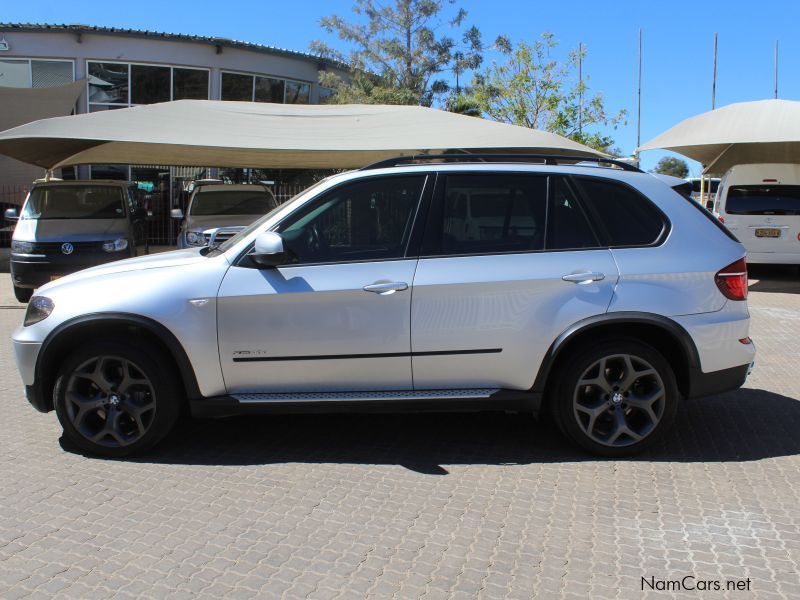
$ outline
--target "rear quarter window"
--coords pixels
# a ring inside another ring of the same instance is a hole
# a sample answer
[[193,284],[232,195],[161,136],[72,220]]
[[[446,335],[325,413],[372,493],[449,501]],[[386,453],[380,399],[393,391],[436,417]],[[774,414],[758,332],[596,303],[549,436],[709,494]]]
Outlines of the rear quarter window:
[[657,242],[666,228],[665,218],[654,204],[644,196],[628,186],[612,181],[590,177],[577,177],[576,180],[585,198],[588,209],[607,237],[609,247],[630,246],[647,246]]

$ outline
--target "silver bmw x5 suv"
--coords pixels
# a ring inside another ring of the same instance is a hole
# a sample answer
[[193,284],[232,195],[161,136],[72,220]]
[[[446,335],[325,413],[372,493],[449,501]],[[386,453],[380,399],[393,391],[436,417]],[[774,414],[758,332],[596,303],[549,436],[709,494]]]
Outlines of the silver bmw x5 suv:
[[619,457],[639,451],[665,435],[682,401],[741,387],[753,362],[755,349],[748,335],[747,278],[744,247],[702,209],[658,179],[624,164],[590,165],[563,158],[462,158],[458,160],[397,159],[326,179],[271,212],[218,247],[192,248],[94,267],[40,287],[13,339],[17,361],[31,405],[42,411],[55,410],[67,438],[84,451],[117,457],[147,450],[167,435],[184,407],[196,416],[316,410],[501,410],[548,414],[567,438],[592,453]]

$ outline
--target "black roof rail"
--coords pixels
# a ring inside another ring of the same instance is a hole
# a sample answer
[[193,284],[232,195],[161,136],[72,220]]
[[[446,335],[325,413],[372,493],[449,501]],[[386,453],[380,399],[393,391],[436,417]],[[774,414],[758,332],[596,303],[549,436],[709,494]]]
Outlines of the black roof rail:
[[644,172],[635,166],[620,160],[602,157],[588,156],[551,155],[547,154],[501,153],[471,153],[457,154],[448,153],[446,154],[424,154],[400,156],[375,162],[359,169],[362,171],[397,166],[409,165],[418,162],[438,161],[453,162],[483,162],[487,163],[494,162],[512,162],[541,164],[548,165],[575,164],[585,162],[597,163],[598,166],[608,165],[620,168],[625,171],[636,172]]

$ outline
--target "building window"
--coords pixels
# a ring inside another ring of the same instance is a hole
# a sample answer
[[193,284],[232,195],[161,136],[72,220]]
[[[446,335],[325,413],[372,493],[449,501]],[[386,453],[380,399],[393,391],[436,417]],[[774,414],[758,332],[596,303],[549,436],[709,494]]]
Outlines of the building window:
[[254,101],[260,102],[282,103],[284,99],[285,82],[283,80],[264,77],[255,77]]
[[88,80],[89,112],[183,99],[209,99],[209,70],[203,69],[121,63],[106,63],[87,61]]
[[129,105],[129,65],[125,64],[88,62],[88,69],[89,103],[115,104]]
[[130,82],[131,80],[131,104],[149,104],[161,102],[165,102],[171,100],[171,76],[169,67],[165,67],[141,65],[131,65]]
[[32,88],[42,88],[55,87],[68,84],[73,82],[73,63],[69,61],[31,60]]
[[223,72],[221,79],[221,99],[229,101],[245,101],[306,104],[310,103],[310,84],[306,83],[263,76],[227,72]]
[[286,81],[285,99],[285,103],[298,104],[310,104],[310,85],[303,83],[291,81]]
[[172,100],[188,99],[208,99],[209,73],[207,70],[184,68],[174,68],[173,73]]
[[56,87],[74,82],[74,69],[72,61],[63,60],[1,59],[0,64],[0,86],[8,87],[39,88]]
[[253,93],[254,77],[250,75],[222,72],[221,99],[231,101],[253,101]]

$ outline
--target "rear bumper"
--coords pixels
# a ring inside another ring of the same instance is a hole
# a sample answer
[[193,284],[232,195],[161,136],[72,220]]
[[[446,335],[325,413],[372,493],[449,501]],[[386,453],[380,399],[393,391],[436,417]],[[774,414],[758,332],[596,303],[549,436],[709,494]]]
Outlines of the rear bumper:
[[747,256],[748,263],[753,264],[775,264],[796,265],[800,265],[800,249],[796,252],[752,252],[748,251]]
[[689,398],[697,398],[721,393],[734,390],[740,388],[744,383],[752,367],[752,363],[708,373],[703,372],[698,369],[693,369],[690,374],[690,387],[688,395]]

